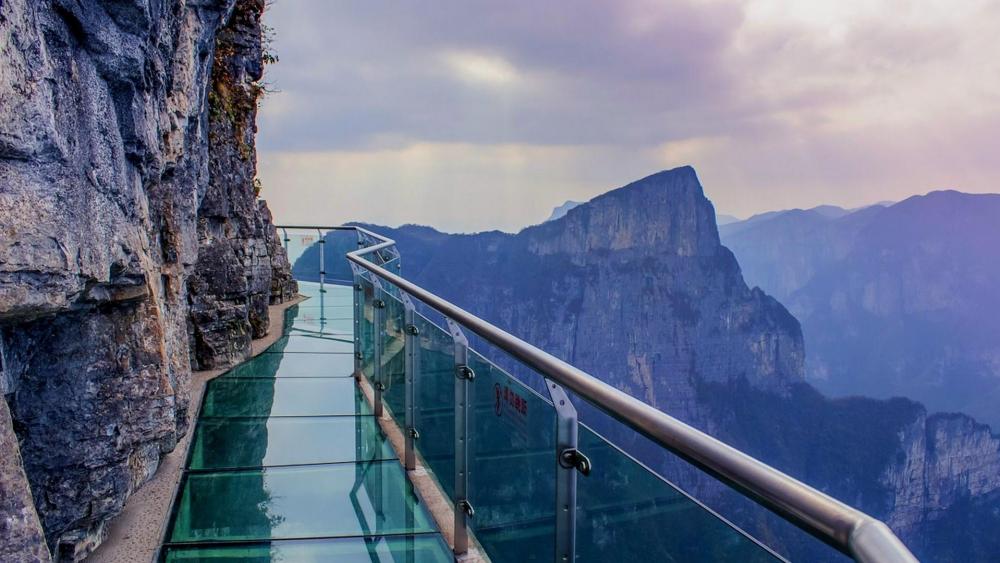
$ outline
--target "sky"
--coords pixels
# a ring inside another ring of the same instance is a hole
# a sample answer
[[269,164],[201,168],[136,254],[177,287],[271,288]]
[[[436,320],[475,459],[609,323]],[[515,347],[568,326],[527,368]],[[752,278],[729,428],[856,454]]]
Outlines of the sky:
[[1000,2],[993,0],[902,1],[714,0],[666,1],[635,0],[383,2],[379,1],[273,0],[264,20],[274,31],[273,49],[281,60],[266,71],[270,89],[259,114],[258,173],[278,223],[336,224],[353,220],[390,225],[417,222],[447,231],[516,230],[541,221],[566,200],[583,201],[663,169],[692,164],[718,212],[744,217],[763,211],[829,204],[854,207],[944,188],[973,192],[1000,192]]

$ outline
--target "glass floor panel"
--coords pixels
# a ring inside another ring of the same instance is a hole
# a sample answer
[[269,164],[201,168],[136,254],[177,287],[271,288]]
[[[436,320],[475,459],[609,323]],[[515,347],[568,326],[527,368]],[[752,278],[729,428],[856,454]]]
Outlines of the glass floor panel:
[[336,335],[340,337],[346,336],[349,340],[353,338],[354,323],[352,318],[342,319],[328,319],[320,323],[319,319],[307,321],[302,321],[295,319],[290,326],[289,335],[304,335],[315,336]]
[[350,377],[354,370],[354,357],[350,354],[261,354],[253,359],[230,370],[224,377],[228,378],[251,377],[296,377],[324,378],[331,377]]
[[348,310],[352,309],[354,296],[352,292],[349,291],[335,294],[329,292],[321,296],[314,296],[296,304],[300,311],[303,309],[312,309],[317,311],[322,308],[329,310],[339,309],[342,310]]
[[265,350],[264,354],[283,353],[311,353],[315,354],[334,353],[353,354],[354,350],[353,336],[345,335],[336,336],[331,335],[323,337],[300,335],[282,337]]
[[325,315],[329,318],[349,318],[353,313],[353,295],[349,302],[340,301],[332,302],[328,302],[325,298],[322,304],[319,299],[308,299],[297,304],[292,308],[297,309],[299,320],[307,321],[318,320],[320,315],[320,310],[326,310]]
[[206,389],[201,416],[205,417],[258,416],[298,416],[353,415],[362,414],[362,405],[365,401],[353,378],[270,378],[222,377],[209,382]]
[[227,540],[301,539],[305,538],[435,532],[433,522],[420,503],[397,460],[212,473],[187,473],[176,507],[172,528],[168,536],[170,543]]
[[314,563],[333,561],[340,563],[452,563],[454,557],[440,535],[431,534],[396,536],[343,538],[316,540],[283,540],[235,545],[217,546],[165,547],[161,560],[165,563],[222,563],[241,562],[264,563],[275,561]]
[[193,470],[243,468],[286,465],[395,459],[395,453],[373,416],[352,417],[252,418],[241,419],[229,418],[201,418],[195,430],[188,467]]
[[353,285],[327,283],[322,286],[322,293],[318,282],[303,282],[299,281],[299,294],[309,298],[304,302],[318,301],[321,297],[329,303],[353,299]]

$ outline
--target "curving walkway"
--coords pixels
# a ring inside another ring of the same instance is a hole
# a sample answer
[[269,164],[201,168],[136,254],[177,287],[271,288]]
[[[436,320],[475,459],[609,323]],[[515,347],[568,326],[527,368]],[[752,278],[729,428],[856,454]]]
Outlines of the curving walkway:
[[352,288],[328,285],[321,296],[316,285],[303,283],[303,293],[313,298],[286,311],[285,335],[262,354],[208,383],[184,471],[160,554],[160,561],[342,561],[427,563],[453,561],[451,552],[417,494],[354,378]]

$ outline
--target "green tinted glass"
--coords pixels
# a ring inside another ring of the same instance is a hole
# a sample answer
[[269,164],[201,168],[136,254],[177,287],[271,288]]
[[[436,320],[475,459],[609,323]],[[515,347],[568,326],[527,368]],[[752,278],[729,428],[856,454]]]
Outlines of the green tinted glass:
[[[196,427],[191,448],[189,468],[196,470],[358,461],[395,458],[395,454],[373,416],[351,417],[235,418],[202,418]],[[362,402],[362,411],[369,411],[367,403]]]
[[435,531],[433,524],[419,502],[398,461],[373,461],[373,462],[210,473],[191,473],[186,476],[178,501],[174,523],[169,536],[172,543],[214,540],[252,540],[394,534]]
[[281,353],[342,354],[351,354],[354,350],[353,339],[348,335],[326,335],[293,333],[293,335],[282,337],[266,350],[265,353]]
[[716,562],[725,561],[740,562],[775,561],[776,557],[744,534],[586,427],[581,425],[579,431],[579,449],[591,459],[593,468],[589,477],[578,476],[577,555],[580,562],[605,562],[611,560],[634,561]]
[[361,370],[370,381],[374,373],[374,346],[375,332],[373,303],[374,297],[374,287],[370,281],[361,278],[362,298],[360,309],[360,318],[356,326],[360,334]]
[[224,377],[208,382],[204,398],[202,416],[287,416],[352,415],[357,414],[363,399],[353,378],[333,378],[329,379],[309,378],[284,378],[268,379]]
[[420,376],[415,380],[415,426],[420,434],[418,447],[425,460],[449,497],[453,499],[454,487],[454,401],[455,375],[454,344],[450,335],[422,316],[416,316],[415,321],[418,331]]
[[537,394],[475,352],[470,351],[469,362],[475,373],[471,426],[469,460],[469,497],[477,512],[471,523],[480,542],[493,561],[551,561],[554,553],[555,475],[556,464],[555,409]]
[[316,540],[286,540],[225,546],[167,547],[161,560],[165,563],[267,563],[281,561],[301,563],[316,563],[332,561],[343,563],[449,563],[455,558],[438,533],[400,536],[343,538]]
[[289,377],[293,378],[306,377],[324,378],[331,377],[349,377],[353,374],[354,364],[353,356],[349,354],[262,354],[245,363],[231,369],[224,377],[236,378],[243,377],[273,377],[282,378]]
[[405,309],[403,304],[399,299],[383,291],[382,298],[386,304],[384,311],[384,322],[381,332],[382,354],[382,376],[385,387],[383,394],[383,400],[391,411],[394,418],[399,425],[404,425],[405,409],[405,358],[404,339]]

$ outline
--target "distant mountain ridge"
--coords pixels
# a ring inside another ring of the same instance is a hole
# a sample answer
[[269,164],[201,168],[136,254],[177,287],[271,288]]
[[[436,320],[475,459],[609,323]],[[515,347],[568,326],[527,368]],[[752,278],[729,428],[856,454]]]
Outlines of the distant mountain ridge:
[[[425,227],[371,228],[395,239],[402,253],[406,277],[643,400],[890,523],[919,555],[935,561],[985,560],[982,555],[1000,549],[995,533],[970,538],[964,517],[975,514],[981,527],[1000,523],[995,496],[1000,488],[1000,440],[967,416],[931,414],[910,400],[827,399],[803,381],[805,352],[798,322],[781,304],[760,290],[747,288],[733,254],[720,243],[713,206],[705,197],[693,169],[687,167],[659,173],[598,197],[569,211],[564,217],[513,234],[494,232],[452,236]],[[728,501],[721,487],[708,485],[616,425],[598,419],[588,418],[627,449],[755,532],[803,561],[827,560],[801,533],[786,533],[771,519],[756,517]],[[301,259],[305,270],[318,263],[315,249]]]
[[554,209],[546,221],[553,221],[561,218],[566,215],[567,212],[583,203],[581,202],[569,200]]
[[915,196],[890,206],[864,208],[836,218],[803,211],[783,212],[752,223],[727,225],[720,230],[723,241],[737,255],[748,283],[762,287],[786,304],[802,323],[808,348],[806,377],[821,389],[834,395],[905,396],[924,402],[934,410],[966,412],[996,428],[1000,427],[1000,267],[1000,195],[968,194],[950,190]]

